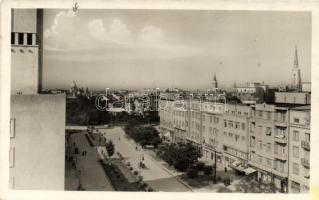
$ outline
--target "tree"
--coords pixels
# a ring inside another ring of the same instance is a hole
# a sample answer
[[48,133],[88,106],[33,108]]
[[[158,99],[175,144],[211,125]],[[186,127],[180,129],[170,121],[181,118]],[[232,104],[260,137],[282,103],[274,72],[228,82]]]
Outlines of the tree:
[[106,144],[106,146],[105,146],[109,156],[110,157],[114,154],[115,150],[114,145],[112,141],[113,140],[109,140]]

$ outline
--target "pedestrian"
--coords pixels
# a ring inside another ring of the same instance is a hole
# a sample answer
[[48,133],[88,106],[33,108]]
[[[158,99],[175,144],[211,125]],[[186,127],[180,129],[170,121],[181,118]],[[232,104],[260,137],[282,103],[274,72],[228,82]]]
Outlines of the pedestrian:
[[136,145],[136,149],[137,151],[137,147]]
[[225,173],[227,173],[227,167],[225,167],[224,171],[225,169]]

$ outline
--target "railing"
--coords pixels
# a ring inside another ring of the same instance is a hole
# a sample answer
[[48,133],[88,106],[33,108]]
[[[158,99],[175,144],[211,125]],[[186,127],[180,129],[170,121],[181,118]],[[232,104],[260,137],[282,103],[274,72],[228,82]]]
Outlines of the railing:
[[281,154],[275,153],[274,156],[275,154],[275,158],[286,161],[287,159],[287,155],[285,154]]
[[310,166],[309,160],[305,158],[302,158],[301,161],[301,165],[303,165],[305,167],[309,168]]
[[310,150],[310,146],[309,141],[301,141],[301,145],[304,149],[309,150]]
[[286,144],[287,142],[287,137],[286,139],[285,135],[276,135],[274,139],[275,141],[276,142]]

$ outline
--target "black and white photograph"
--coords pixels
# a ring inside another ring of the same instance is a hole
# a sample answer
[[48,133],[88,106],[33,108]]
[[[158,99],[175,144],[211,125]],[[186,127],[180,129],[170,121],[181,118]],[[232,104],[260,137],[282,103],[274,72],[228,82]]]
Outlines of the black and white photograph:
[[8,91],[10,104],[7,123],[9,140],[8,157],[8,186],[10,191],[38,190],[36,191],[132,192],[158,193],[162,192],[195,193],[236,193],[309,194],[311,190],[310,156],[313,152],[312,131],[312,92],[313,85],[312,72],[313,19],[311,11],[281,10],[178,9],[112,8],[86,8],[74,1],[70,8],[12,8],[5,20],[10,26],[7,45],[10,63]]

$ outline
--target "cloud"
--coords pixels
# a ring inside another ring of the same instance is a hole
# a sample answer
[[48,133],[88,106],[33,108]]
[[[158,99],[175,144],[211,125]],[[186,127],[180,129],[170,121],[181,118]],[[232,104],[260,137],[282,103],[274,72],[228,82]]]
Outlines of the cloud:
[[116,39],[123,41],[129,41],[130,39],[131,34],[130,30],[128,30],[127,26],[122,21],[118,19],[114,19],[111,24],[110,26],[110,30],[109,31],[111,36]]
[[[112,19],[107,24],[106,20],[99,18],[88,20],[82,20],[71,11],[61,11],[55,15],[54,21],[50,28],[44,31],[45,47],[44,45],[45,50],[53,52],[77,52],[83,56],[79,56],[78,60],[82,60],[86,58],[107,59],[147,59],[154,58],[161,59],[166,59],[191,55],[199,52],[195,49],[182,45],[168,43],[161,28],[153,25],[145,25],[133,34],[133,33],[123,21],[117,18]],[[78,57],[73,54],[72,55],[66,54],[73,58]],[[58,56],[64,56],[62,54]]]
[[163,43],[164,41],[163,35],[161,29],[157,27],[151,25],[148,25],[144,26],[137,38],[138,38],[138,41],[146,43]]

